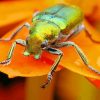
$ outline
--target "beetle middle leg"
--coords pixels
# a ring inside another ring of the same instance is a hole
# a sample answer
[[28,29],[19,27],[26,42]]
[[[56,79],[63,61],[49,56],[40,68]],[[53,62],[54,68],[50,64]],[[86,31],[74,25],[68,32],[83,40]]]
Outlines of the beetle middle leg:
[[26,46],[26,41],[19,39],[17,39],[12,45],[10,49],[8,54],[7,59],[1,62],[0,63],[0,64],[5,65],[9,64],[11,61],[12,56],[15,48],[16,44],[19,44],[23,46]]
[[19,27],[16,31],[12,33],[10,37],[5,39],[0,39],[0,41],[9,41],[13,38],[14,38],[15,35],[25,26],[29,29],[30,28],[30,24],[26,22],[26,23]]
[[55,55],[58,55],[58,57],[55,61],[51,68],[50,73],[49,71],[47,81],[40,87],[44,88],[48,85],[51,80],[54,73],[63,55],[62,51],[58,49],[51,48],[47,48],[47,51]]
[[98,74],[100,74],[100,72],[91,66],[89,65],[88,60],[84,53],[83,52],[79,47],[79,46],[74,43],[75,42],[68,41],[66,42],[64,42],[56,44],[55,47],[58,48],[66,46],[68,47],[69,46],[73,46],[76,50],[83,61],[84,63],[89,69]]

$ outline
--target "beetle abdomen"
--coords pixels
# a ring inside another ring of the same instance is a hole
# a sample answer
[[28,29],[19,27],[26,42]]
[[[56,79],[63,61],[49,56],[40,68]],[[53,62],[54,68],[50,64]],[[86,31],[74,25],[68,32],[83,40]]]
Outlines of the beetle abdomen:
[[38,14],[33,18],[33,22],[36,20],[47,20],[54,23],[59,26],[60,29],[62,30],[66,30],[66,32],[68,32],[78,24],[81,22],[82,22],[83,18],[83,14],[79,8],[77,7],[72,6],[68,5],[67,6],[62,4],[58,4],[58,5],[45,9],[44,11]]

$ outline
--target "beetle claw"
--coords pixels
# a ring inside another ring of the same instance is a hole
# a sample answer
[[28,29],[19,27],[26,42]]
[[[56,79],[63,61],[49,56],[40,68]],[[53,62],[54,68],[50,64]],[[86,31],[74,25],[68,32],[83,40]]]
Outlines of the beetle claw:
[[6,66],[4,65],[9,65],[11,61],[12,60],[8,59],[7,60],[0,62],[0,64]]
[[52,74],[50,73],[49,72],[47,79],[47,81],[40,87],[42,88],[46,88],[47,85],[51,82],[52,78]]
[[46,82],[42,85],[39,87],[43,88],[46,88],[47,84],[48,86],[48,81]]

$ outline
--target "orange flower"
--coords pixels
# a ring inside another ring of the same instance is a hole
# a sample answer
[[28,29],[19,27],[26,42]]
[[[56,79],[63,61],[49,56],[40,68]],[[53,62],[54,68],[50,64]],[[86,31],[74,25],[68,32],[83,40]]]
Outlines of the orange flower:
[[[19,46],[16,46],[12,60],[11,64],[4,66],[0,65],[0,71],[4,72],[4,73],[8,74],[9,77],[22,76],[29,77],[34,76],[38,76],[46,74],[49,72],[50,68],[57,56],[55,56],[46,52],[43,52],[42,57],[38,60],[34,59],[33,56],[26,57],[23,55],[24,49],[24,47],[22,47],[18,45]],[[94,30],[86,21],[85,24],[90,33],[90,34],[88,37],[84,31],[80,32],[80,34],[74,38],[73,38],[72,42],[73,41],[81,47],[84,52],[87,56],[91,65],[96,69],[99,71],[100,71],[100,44],[95,42],[94,41],[98,41],[96,42],[100,41],[99,38],[100,37],[99,33]],[[64,47],[62,50],[64,54],[64,55],[59,65],[58,70],[59,70],[64,67],[72,71],[83,75],[89,77],[93,78],[100,79],[100,75],[99,75],[92,71],[84,65],[82,61],[78,55],[77,54],[72,47],[67,47],[69,48]],[[19,39],[24,39],[27,37],[28,33],[28,32],[25,28],[20,32],[18,33],[14,39],[9,42],[0,42],[0,61],[6,59],[7,54],[12,43],[15,40],[21,38]],[[19,17],[19,18],[16,17],[15,20],[17,19],[17,21],[18,21],[20,17],[20,21],[21,20],[27,17],[29,17],[33,10],[36,10],[31,8],[32,6],[31,4],[30,9],[33,9],[29,12],[31,13],[26,14],[24,12],[23,16],[25,14],[25,17],[21,18],[21,13],[20,15],[18,11]],[[9,37],[10,35],[15,29],[13,29],[3,36],[3,38]],[[3,24],[5,26],[7,23],[9,26],[11,19],[9,19],[8,22]],[[12,24],[14,22],[15,22],[13,18]],[[2,24],[3,23],[0,23],[1,26]],[[19,27],[21,25],[20,23]],[[35,3],[34,5],[38,2]],[[26,19],[25,21],[27,21]],[[5,29],[4,27],[3,29]],[[35,6],[34,7],[35,9]],[[25,11],[26,13],[26,10]]]

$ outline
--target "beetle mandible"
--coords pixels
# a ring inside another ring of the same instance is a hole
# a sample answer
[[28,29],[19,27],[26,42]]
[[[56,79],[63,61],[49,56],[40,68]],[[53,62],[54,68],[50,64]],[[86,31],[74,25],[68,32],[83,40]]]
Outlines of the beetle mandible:
[[100,72],[95,69],[91,66],[90,66],[86,57],[82,50],[79,48],[80,47],[73,42],[67,40],[73,36],[74,36],[82,30],[84,30],[87,32],[88,32],[85,27],[83,23],[84,16],[83,15],[82,11],[78,7],[71,5],[58,4],[56,5],[46,9],[41,12],[35,13],[32,19],[32,23],[31,27],[29,23],[26,23],[21,26],[8,38],[3,40],[2,38],[1,41],[8,41],[12,39],[25,25],[29,30],[29,35],[26,39],[26,40],[19,39],[15,40],[15,41],[12,45],[7,57],[7,59],[1,62],[0,63],[0,64],[4,65],[6,64],[10,64],[13,52],[16,45],[17,44],[21,45],[25,47],[25,51],[24,54],[25,56],[34,55],[35,60],[36,59],[39,59],[42,53],[42,50],[45,50],[55,55],[58,55],[58,57],[55,61],[51,68],[50,72],[48,74],[47,80],[42,86],[42,88],[46,87],[51,80],[54,73],[63,55],[63,52],[57,48],[64,47],[73,46],[76,50],[86,66],[93,71],[98,74],[100,74]]

